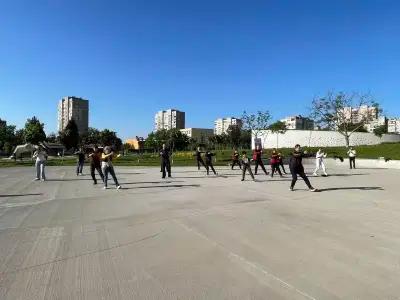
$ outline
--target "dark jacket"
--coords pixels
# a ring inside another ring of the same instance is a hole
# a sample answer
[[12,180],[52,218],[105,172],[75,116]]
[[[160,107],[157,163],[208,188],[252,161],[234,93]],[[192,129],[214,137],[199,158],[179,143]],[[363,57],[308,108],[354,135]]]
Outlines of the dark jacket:
[[101,158],[101,154],[99,150],[95,151],[90,155],[90,160],[91,164],[96,166],[100,165]]
[[196,151],[194,157],[195,155],[197,160],[202,160],[201,154],[203,153],[205,153],[197,150]]
[[292,155],[289,162],[289,166],[291,170],[300,171],[304,171],[304,168],[302,164],[302,159],[304,155],[305,154],[301,151],[297,151],[295,149],[292,153]]
[[168,149],[162,149],[160,152],[160,157],[164,160],[169,160],[170,158],[170,153]]
[[258,150],[254,150],[253,153],[253,160],[257,161],[261,161],[262,159],[262,150],[260,149]]
[[205,154],[205,158],[207,163],[211,163],[212,161],[212,156],[215,156],[215,154],[209,151],[208,150]]

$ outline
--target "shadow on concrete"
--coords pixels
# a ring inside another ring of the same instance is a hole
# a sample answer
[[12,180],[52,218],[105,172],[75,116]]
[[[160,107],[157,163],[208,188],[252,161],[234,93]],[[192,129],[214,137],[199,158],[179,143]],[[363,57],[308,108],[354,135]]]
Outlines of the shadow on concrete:
[[142,175],[147,173],[133,173],[121,172],[117,172],[116,175]]
[[90,178],[81,178],[71,179],[65,178],[67,179],[46,179],[46,181],[52,181],[57,182],[57,181],[61,182],[68,181],[92,181],[92,179]]
[[[370,175],[369,173],[357,173],[353,174],[328,174],[328,176],[319,175],[315,176],[312,177],[342,177],[351,176],[355,176]],[[311,174],[310,176],[312,176]]]
[[342,190],[361,190],[365,191],[378,190],[384,190],[384,188],[382,187],[337,187],[333,188],[326,188],[318,189],[319,192],[331,191]]
[[185,181],[154,181],[152,182],[121,182],[121,185],[138,184],[155,184],[166,183],[170,183],[183,182]]
[[122,187],[121,189],[123,190],[136,189],[143,189],[160,188],[172,188],[170,187],[176,188],[193,187],[200,187],[200,185],[198,184],[192,184],[184,185],[178,184],[180,185],[164,185],[148,186],[130,187],[126,188]]
[[29,196],[44,195],[41,193],[28,193],[26,194],[10,194],[0,195],[0,199],[2,197],[16,197]]

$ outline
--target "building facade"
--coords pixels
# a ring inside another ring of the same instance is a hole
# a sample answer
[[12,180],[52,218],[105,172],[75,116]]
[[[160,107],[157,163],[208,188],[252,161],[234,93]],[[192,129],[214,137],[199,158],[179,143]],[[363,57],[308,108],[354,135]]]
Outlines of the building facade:
[[365,124],[365,129],[369,132],[373,133],[376,128],[382,126],[387,126],[388,122],[387,118],[385,116],[381,116],[377,118],[372,120]]
[[140,150],[144,149],[144,142],[145,142],[144,138],[137,137],[135,138],[125,140],[125,144],[129,144],[131,148],[129,149],[136,150]]
[[161,111],[157,112],[155,116],[155,125],[154,127],[155,131],[161,130],[164,129],[168,130],[173,129],[184,129],[185,127],[185,112],[179,111],[175,109],[168,109],[170,110]]
[[58,107],[58,130],[60,131],[64,130],[70,120],[72,119],[75,121],[78,128],[79,134],[87,133],[89,125],[89,101],[78,97],[71,96],[67,96],[62,98],[59,102]]
[[208,140],[208,138],[214,135],[214,131],[213,129],[197,128],[186,128],[180,130],[182,133],[186,135],[190,138],[194,139],[199,143],[206,143]]
[[243,124],[242,120],[234,117],[230,117],[226,118],[220,118],[214,121],[214,134],[217,135],[226,134],[229,127],[230,126],[236,126],[240,128],[244,125]]
[[297,116],[290,116],[280,120],[282,122],[286,124],[286,128],[289,130],[313,130],[314,128],[314,122],[312,119],[299,115]]
[[393,133],[400,134],[400,118],[392,118],[388,120],[388,133]]
[[378,108],[373,106],[362,105],[362,106],[354,108],[355,107],[345,107],[343,110],[344,115],[346,119],[351,121],[351,123],[359,123],[367,121],[365,120],[371,121],[375,121],[378,117]]

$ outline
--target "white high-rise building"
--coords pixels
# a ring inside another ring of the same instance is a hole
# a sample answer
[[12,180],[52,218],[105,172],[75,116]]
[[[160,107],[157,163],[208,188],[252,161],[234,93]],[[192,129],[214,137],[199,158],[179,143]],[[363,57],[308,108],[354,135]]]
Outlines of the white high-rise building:
[[377,107],[372,106],[362,105],[362,106],[355,108],[351,107],[347,107],[343,108],[343,112],[346,119],[351,121],[353,123],[357,123],[364,122],[367,120],[372,121],[377,119],[378,117],[378,111]]
[[385,116],[381,116],[377,118],[372,120],[365,124],[365,129],[367,129],[367,131],[373,133],[376,128],[382,126],[387,126],[387,119]]
[[312,119],[299,115],[297,116],[290,116],[280,120],[282,122],[285,124],[287,129],[290,130],[314,130],[314,122]]
[[169,110],[157,112],[155,116],[155,131],[161,130],[164,129],[168,130],[171,129],[184,129],[185,127],[185,112],[183,112],[173,109],[169,109]]
[[88,131],[89,121],[89,101],[78,97],[71,96],[67,96],[62,98],[59,102],[58,107],[58,130],[60,131],[64,130],[70,120],[73,119],[78,127],[79,134],[83,134]]
[[392,118],[388,120],[388,133],[395,133],[400,134],[400,118]]
[[234,117],[230,117],[226,118],[220,118],[214,121],[214,134],[217,135],[226,134],[229,127],[230,126],[236,126],[240,128],[241,128],[243,124],[242,120]]

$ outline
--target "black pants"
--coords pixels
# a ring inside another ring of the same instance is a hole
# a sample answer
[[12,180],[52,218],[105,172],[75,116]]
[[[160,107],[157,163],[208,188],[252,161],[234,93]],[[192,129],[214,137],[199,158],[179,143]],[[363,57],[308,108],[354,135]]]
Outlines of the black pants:
[[96,169],[99,174],[103,182],[104,182],[104,176],[102,171],[101,168],[100,164],[96,165],[95,164],[91,164],[90,167],[90,173],[93,180],[96,185],[97,183],[96,177],[95,175],[95,171]]
[[110,166],[105,166],[103,167],[104,179],[104,183],[105,187],[107,187],[108,175],[109,174],[111,175],[113,179],[116,186],[119,186],[118,180],[117,180],[114,169],[112,165],[111,166],[109,165]]
[[242,173],[242,180],[246,179],[245,178],[246,171],[248,171],[248,172],[254,181],[254,176],[252,171],[251,168],[250,164],[243,164]]
[[284,167],[283,161],[280,161],[279,165],[282,169],[283,173],[287,174],[287,173]]
[[269,174],[266,170],[264,165],[261,159],[258,160],[256,160],[255,163],[255,174],[257,174],[258,168],[258,166],[261,166],[262,169],[267,176]]
[[350,169],[356,168],[355,163],[355,157],[349,157]]
[[167,173],[168,173],[168,177],[171,177],[171,167],[170,160],[168,159],[163,159],[161,164],[162,174],[162,178],[165,178]]
[[275,163],[277,164],[272,164],[271,167],[272,171],[271,176],[272,178],[274,174],[276,172],[278,172],[281,177],[282,175],[281,171],[279,167],[279,163]]
[[295,185],[298,177],[297,175],[299,175],[304,181],[310,190],[311,189],[313,188],[308,178],[304,172],[304,169],[302,168],[290,168],[290,169],[292,176],[291,188],[294,188]]
[[234,166],[237,165],[240,167],[241,170],[242,168],[240,161],[236,159],[234,159],[233,161],[232,159],[232,164],[231,168],[233,171]]
[[211,169],[216,176],[216,172],[211,161],[206,161],[206,165],[207,175],[209,175],[209,170],[211,167]]
[[203,160],[204,159],[199,158],[198,160],[197,158],[197,162],[198,170],[200,170],[200,164],[204,166],[204,168],[206,168],[207,170],[207,168]]
[[84,161],[79,161],[78,160],[77,165],[76,171],[77,175],[80,174],[82,174],[83,167],[84,165]]

